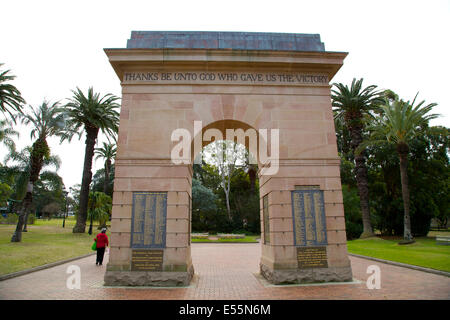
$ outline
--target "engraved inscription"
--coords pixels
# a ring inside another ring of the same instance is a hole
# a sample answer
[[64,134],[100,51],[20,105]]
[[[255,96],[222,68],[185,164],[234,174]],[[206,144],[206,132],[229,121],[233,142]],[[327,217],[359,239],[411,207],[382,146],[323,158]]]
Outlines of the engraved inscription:
[[300,208],[303,207],[303,198],[299,193],[295,193],[292,195],[293,199],[293,203],[297,204],[299,205],[293,205],[294,217],[300,217],[298,218],[294,218],[295,242],[296,244],[301,245],[306,245],[305,223],[303,218],[301,218],[301,213]]
[[131,271],[162,271],[163,257],[163,250],[132,250],[131,267]]
[[131,243],[131,248],[165,248],[166,228],[167,193],[163,192],[135,192],[133,195],[133,199]]
[[125,72],[123,76],[123,82],[174,83],[218,83],[225,84],[229,83],[252,84],[285,84],[302,85],[306,84],[315,85],[328,85],[328,76],[324,74],[319,74],[297,73],[293,72],[287,73],[266,73],[244,72],[216,72],[212,71],[206,72],[197,71],[181,72],[161,72],[153,71],[131,72]]
[[326,247],[297,247],[297,254],[298,268],[302,269],[311,268],[328,268],[327,260],[327,256]]
[[309,245],[314,245],[316,239],[315,235],[314,210],[312,204],[311,198],[311,194],[307,193],[303,193],[304,201],[304,211],[306,230],[306,244]]
[[323,198],[322,199],[323,193],[319,193],[315,192],[317,193],[313,193],[313,203],[315,210],[315,231],[316,241],[319,245],[320,244],[326,243],[326,223],[325,218],[323,215],[324,211]]
[[293,191],[292,192],[292,209],[294,232],[294,241],[296,246],[310,246],[327,245],[326,226],[323,192],[314,186],[310,187],[302,186]]

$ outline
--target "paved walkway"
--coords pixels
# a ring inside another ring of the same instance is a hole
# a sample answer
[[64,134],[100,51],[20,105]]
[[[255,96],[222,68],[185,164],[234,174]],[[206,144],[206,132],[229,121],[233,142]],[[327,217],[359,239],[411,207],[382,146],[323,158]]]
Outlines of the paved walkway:
[[[196,275],[192,284],[186,288],[119,288],[103,287],[103,278],[106,266],[101,267],[95,266],[95,255],[50,268],[0,282],[0,299],[78,299],[82,300],[109,299],[193,299],[246,299],[251,300],[280,299],[284,300],[297,299],[443,299],[450,300],[450,278],[355,257],[350,257],[354,277],[358,282],[347,284],[334,284],[307,286],[272,286],[255,276],[259,271],[260,244],[192,244],[192,256]],[[379,265],[381,272],[381,289],[368,290],[366,281],[369,276],[366,272],[368,265]],[[67,289],[66,282],[69,276],[66,269],[71,265],[78,265],[81,270],[81,289]],[[108,258],[106,254],[104,265]]]

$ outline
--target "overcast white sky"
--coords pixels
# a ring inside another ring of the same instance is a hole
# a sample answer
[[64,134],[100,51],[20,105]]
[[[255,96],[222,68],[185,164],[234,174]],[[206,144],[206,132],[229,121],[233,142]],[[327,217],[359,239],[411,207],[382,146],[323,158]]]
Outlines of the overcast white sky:
[[[332,1],[237,0],[205,1],[186,0],[176,1],[99,0],[81,1],[27,1],[15,0],[3,2],[1,6],[0,35],[0,61],[17,76],[14,83],[28,103],[34,106],[41,104],[44,99],[63,102],[72,95],[71,90],[78,86],[84,91],[90,86],[103,94],[110,93],[120,96],[120,84],[102,48],[124,48],[132,30],[147,31],[230,31],[308,33],[320,34],[326,50],[349,52],[344,65],[332,81],[349,84],[353,78],[364,78],[364,85],[377,84],[381,89],[390,88],[406,99],[412,99],[419,90],[419,100],[439,103],[434,111],[443,115],[438,119],[432,121],[434,125],[450,126],[450,101],[448,76],[450,69],[450,1]],[[84,138],[60,145],[56,139],[50,140],[51,151],[62,158],[62,166],[58,173],[63,177],[66,188],[81,182],[82,168],[84,157]],[[29,132],[26,128],[20,128],[19,148],[30,145]],[[94,165],[94,170],[102,167],[102,161],[98,160]]]

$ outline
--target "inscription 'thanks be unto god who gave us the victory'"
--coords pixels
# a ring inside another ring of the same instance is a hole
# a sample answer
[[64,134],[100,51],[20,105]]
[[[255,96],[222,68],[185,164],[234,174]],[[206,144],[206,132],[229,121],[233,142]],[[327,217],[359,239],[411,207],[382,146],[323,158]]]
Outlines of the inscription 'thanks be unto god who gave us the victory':
[[200,83],[204,83],[209,82],[218,83],[273,84],[319,84],[324,85],[328,84],[328,75],[297,73],[276,73],[232,72],[165,72],[153,71],[151,72],[125,72],[123,78],[123,82],[164,82],[172,83],[177,82]]

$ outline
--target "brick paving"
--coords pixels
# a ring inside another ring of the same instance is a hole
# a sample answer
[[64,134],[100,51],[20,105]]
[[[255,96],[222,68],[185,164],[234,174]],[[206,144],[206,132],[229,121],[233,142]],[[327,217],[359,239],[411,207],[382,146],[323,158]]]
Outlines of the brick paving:
[[[377,262],[355,257],[350,257],[354,277],[357,282],[348,284],[330,284],[315,286],[273,286],[255,276],[259,270],[259,261],[261,250],[259,244],[196,244],[192,244],[192,257],[196,275],[191,285],[185,288],[115,288],[103,286],[103,278],[108,254],[105,255],[104,267],[95,266],[95,255],[85,258],[11,279],[0,281],[0,300],[15,299],[47,300],[51,299],[74,300],[114,300],[121,299],[176,300],[181,299],[200,300],[258,300],[279,299],[283,300],[306,299],[331,299],[336,300],[351,299],[355,300],[366,299],[372,300],[389,299],[417,299],[450,300],[450,278],[443,276]],[[379,265],[381,272],[381,289],[367,290],[366,281],[369,276],[366,272],[368,265]],[[78,265],[81,270],[81,289],[67,289],[66,282],[70,274],[66,273],[69,265]]]

